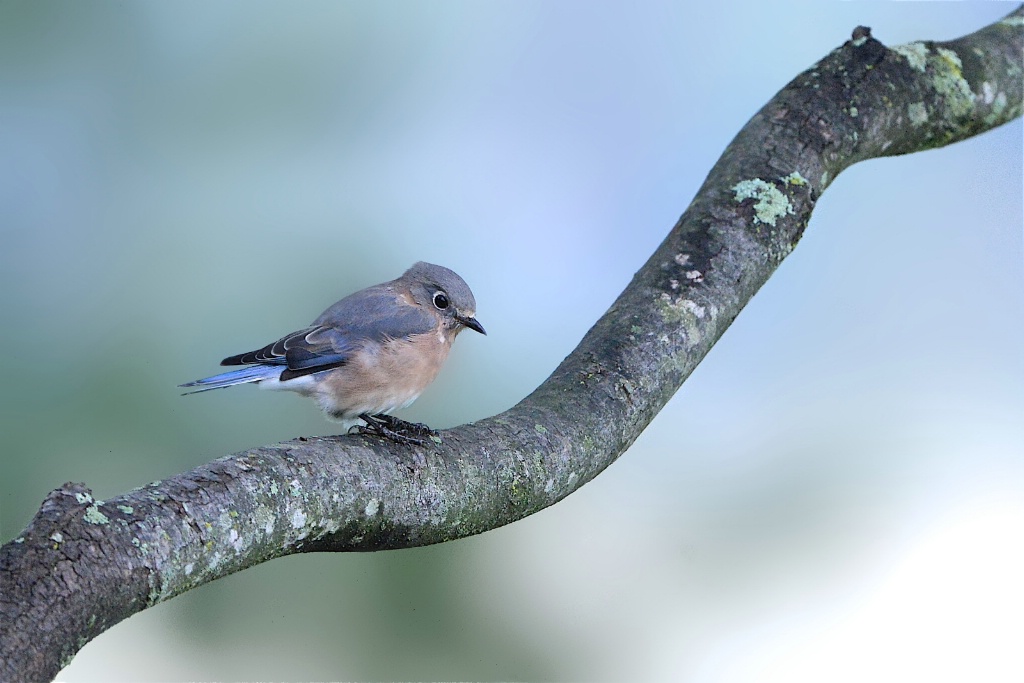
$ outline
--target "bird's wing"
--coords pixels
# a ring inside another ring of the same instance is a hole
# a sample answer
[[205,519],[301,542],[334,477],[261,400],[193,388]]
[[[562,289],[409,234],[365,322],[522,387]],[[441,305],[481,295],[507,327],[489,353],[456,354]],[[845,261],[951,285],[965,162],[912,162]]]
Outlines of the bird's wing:
[[355,293],[336,303],[317,319],[313,326],[292,333],[260,349],[226,358],[221,361],[221,365],[242,365],[255,364],[284,366],[279,380],[283,381],[343,366],[355,350],[382,343],[386,340],[404,338],[430,331],[437,323],[436,318],[417,306],[406,304],[392,292],[375,287]]
[[281,381],[338,367],[345,364],[354,346],[341,330],[320,325],[316,325],[290,334],[259,349],[223,359],[220,364],[225,366],[254,364],[269,366],[282,366]]

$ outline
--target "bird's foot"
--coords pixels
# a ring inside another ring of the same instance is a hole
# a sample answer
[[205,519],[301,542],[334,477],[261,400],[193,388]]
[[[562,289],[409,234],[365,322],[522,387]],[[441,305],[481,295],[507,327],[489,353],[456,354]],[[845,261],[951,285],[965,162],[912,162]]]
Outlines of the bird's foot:
[[425,424],[408,422],[387,414],[379,414],[373,415],[363,414],[358,416],[367,424],[354,427],[357,433],[367,435],[377,435],[402,444],[423,446],[425,442],[423,437],[429,438],[438,436],[437,432]]

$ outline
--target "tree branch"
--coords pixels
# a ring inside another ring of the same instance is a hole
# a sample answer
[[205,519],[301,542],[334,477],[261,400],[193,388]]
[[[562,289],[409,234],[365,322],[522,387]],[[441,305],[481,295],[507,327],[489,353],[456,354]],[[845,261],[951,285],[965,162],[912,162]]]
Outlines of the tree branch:
[[969,36],[946,43],[920,42],[888,49],[859,27],[850,40],[793,80],[747,123],[725,151],[687,211],[614,304],[546,381],[511,410],[480,422],[447,430],[427,446],[412,448],[364,436],[303,438],[232,455],[106,501],[94,500],[83,484],[69,484],[51,493],[23,533],[0,549],[0,676],[3,681],[51,679],[85,643],[131,614],[227,574],[294,552],[383,550],[436,543],[475,534],[518,520],[561,500],[597,475],[631,445],[800,239],[818,197],[843,169],[862,159],[913,152],[959,141],[1019,117],[1024,103],[1024,9],[1019,8],[1007,18]]

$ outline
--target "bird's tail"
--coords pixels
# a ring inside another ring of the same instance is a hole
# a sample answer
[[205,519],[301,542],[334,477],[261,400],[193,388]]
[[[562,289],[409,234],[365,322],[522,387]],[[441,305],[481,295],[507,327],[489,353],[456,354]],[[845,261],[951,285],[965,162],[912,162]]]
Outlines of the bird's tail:
[[273,366],[254,364],[235,370],[179,385],[184,388],[199,387],[193,391],[187,392],[183,395],[192,394],[246,383],[257,382],[268,379],[275,379],[279,377],[283,368],[279,366]]

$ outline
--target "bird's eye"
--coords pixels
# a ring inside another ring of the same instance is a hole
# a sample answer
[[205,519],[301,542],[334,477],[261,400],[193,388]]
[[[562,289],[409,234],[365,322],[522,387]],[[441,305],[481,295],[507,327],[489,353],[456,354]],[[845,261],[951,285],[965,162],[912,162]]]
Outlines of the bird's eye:
[[449,308],[450,302],[448,296],[444,292],[438,291],[433,296],[433,303],[437,309],[442,310]]

